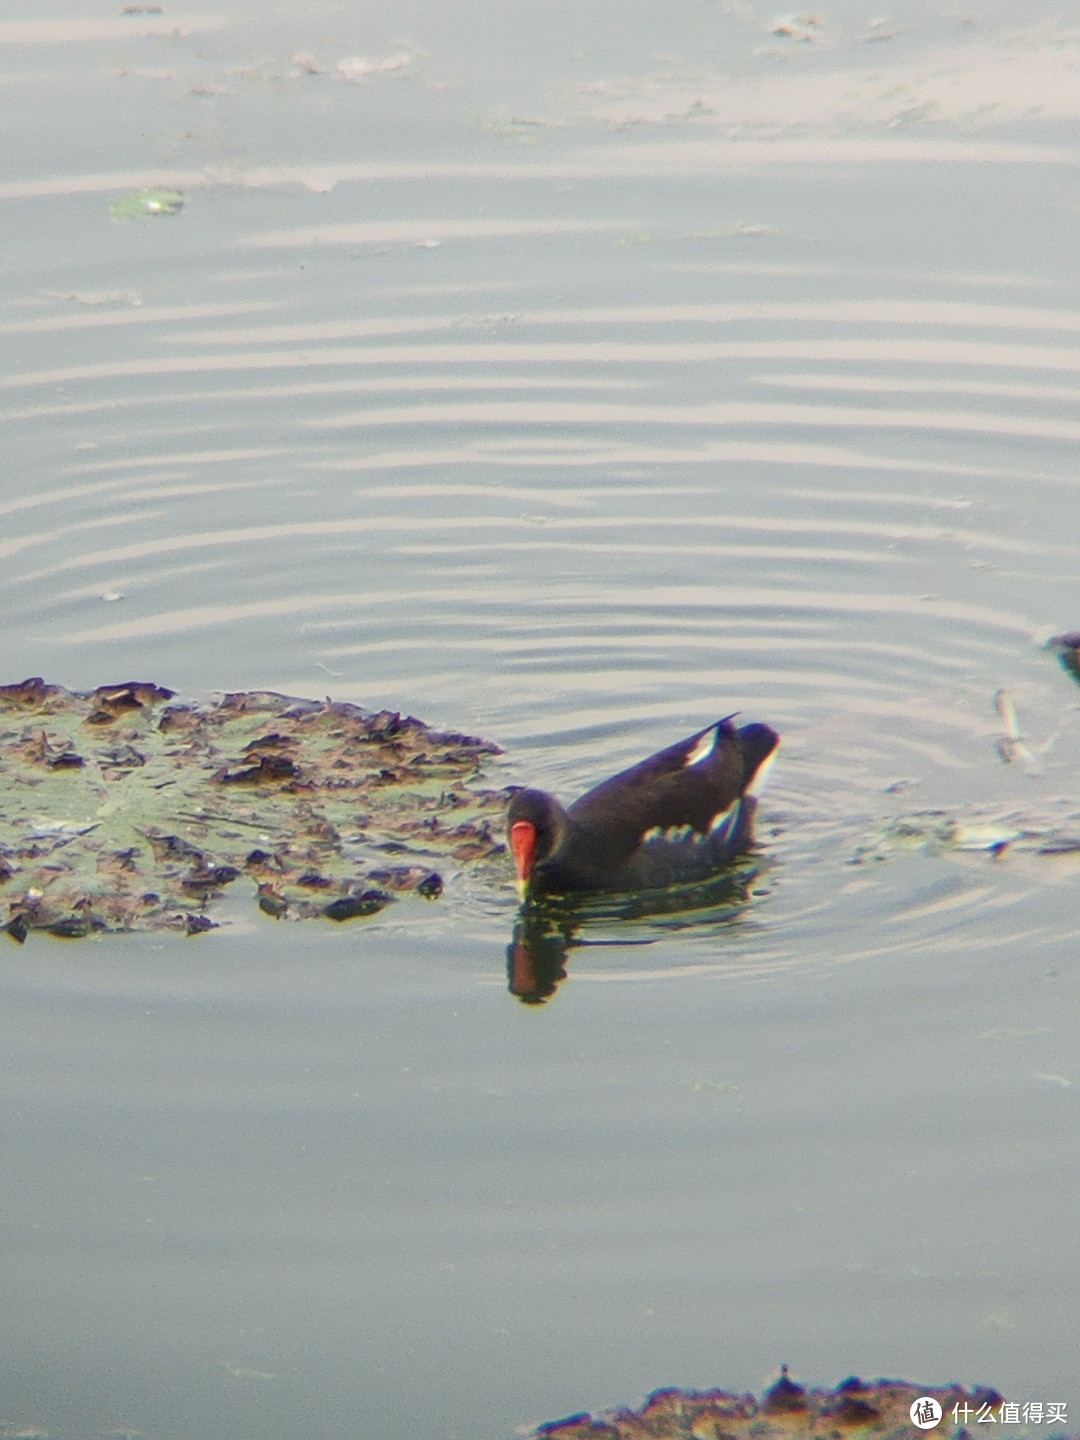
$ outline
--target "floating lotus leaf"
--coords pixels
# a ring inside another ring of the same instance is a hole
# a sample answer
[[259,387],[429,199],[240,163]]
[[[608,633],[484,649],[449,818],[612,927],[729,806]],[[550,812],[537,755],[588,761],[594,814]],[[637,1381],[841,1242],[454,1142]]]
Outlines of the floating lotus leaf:
[[391,710],[372,714],[351,703],[303,700],[267,692],[230,693],[213,702],[178,702],[171,691],[150,683],[126,682],[79,695],[37,678],[0,688],[0,899],[7,907],[7,931],[19,941],[34,927],[72,938],[101,930],[208,929],[214,924],[210,914],[228,886],[244,887],[263,912],[275,918],[321,916],[341,920],[375,913],[403,891],[434,900],[442,891],[441,866],[461,866],[497,855],[506,792],[483,787],[483,765],[499,748],[481,739],[435,729]]
[[1058,1440],[1075,1440],[1075,1426],[1067,1437],[1068,1416],[1065,1403],[1011,1403],[988,1387],[922,1386],[898,1380],[862,1381],[853,1375],[832,1389],[807,1389],[791,1380],[785,1372],[761,1397],[718,1390],[698,1392],[675,1389],[654,1391],[639,1410],[621,1409],[597,1415],[580,1414],[539,1426],[529,1440],[720,1440],[835,1440],[844,1435],[871,1437],[875,1440],[909,1440],[920,1433],[911,1416],[915,1404],[924,1423],[927,1398],[940,1407],[940,1430],[931,1426],[921,1432],[927,1435],[975,1435],[983,1424],[996,1426],[992,1433],[1015,1438],[1046,1434]]

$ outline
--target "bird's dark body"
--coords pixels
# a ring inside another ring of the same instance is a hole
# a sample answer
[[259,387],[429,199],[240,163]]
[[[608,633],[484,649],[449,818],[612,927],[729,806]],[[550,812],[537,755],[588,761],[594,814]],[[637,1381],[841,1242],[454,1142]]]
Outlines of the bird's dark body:
[[667,748],[596,786],[567,808],[547,792],[525,789],[514,795],[507,814],[512,843],[515,824],[535,827],[535,854],[529,873],[519,874],[531,895],[652,889],[703,880],[750,846],[756,801],[750,789],[757,774],[780,740],[767,725],[753,724],[736,728],[729,717]]

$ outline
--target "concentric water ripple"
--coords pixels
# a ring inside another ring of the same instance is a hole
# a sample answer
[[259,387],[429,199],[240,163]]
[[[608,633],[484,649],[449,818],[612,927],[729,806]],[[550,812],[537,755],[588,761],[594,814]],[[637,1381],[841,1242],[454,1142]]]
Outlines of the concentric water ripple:
[[[374,176],[342,168],[331,193],[256,191],[263,224],[206,235],[197,261],[184,252],[185,215],[121,238],[130,260],[124,288],[103,285],[104,257],[55,288],[8,306],[4,329],[22,358],[0,381],[12,474],[0,543],[13,666],[80,684],[132,669],[192,690],[257,685],[393,705],[489,734],[508,748],[505,772],[571,793],[666,741],[731,710],[776,724],[786,744],[763,818],[775,870],[759,931],[774,912],[832,937],[862,904],[884,903],[892,935],[944,945],[918,886],[909,904],[851,864],[905,809],[950,810],[970,824],[1020,805],[1032,830],[1050,830],[1077,740],[1073,695],[1038,639],[1076,622],[1080,535],[1074,462],[1080,305],[1055,276],[1009,270],[1003,240],[966,221],[967,265],[951,270],[924,235],[874,261],[878,203],[888,191],[848,149],[849,172],[785,162],[788,187],[833,198],[817,237],[783,226],[707,232],[696,186],[664,175],[661,150],[624,146],[620,163],[638,156],[637,213],[546,158],[503,175],[496,214],[461,204],[448,173],[427,181],[404,166],[379,178],[379,217],[356,218]],[[1010,687],[1032,735],[1058,738],[1040,777],[1019,777],[996,756],[992,695]],[[979,860],[939,854],[927,862],[930,887],[943,862],[961,890],[948,915],[1008,935],[1009,920],[986,897],[1009,889],[977,875]],[[734,166],[728,203],[751,215],[776,208],[776,190]],[[933,161],[938,177],[993,192],[993,178],[943,150]],[[482,191],[500,172],[471,168],[457,179]]]
[[[1043,642],[1080,626],[1080,211],[1075,200],[1078,35],[1057,16],[986,1],[970,14],[910,4],[897,24],[844,0],[822,15],[779,17],[756,5],[528,6],[218,3],[220,17],[129,5],[93,19],[0,20],[0,68],[7,98],[0,265],[0,583],[5,681],[39,673],[75,688],[145,678],[190,694],[261,687],[395,708],[502,743],[492,783],[535,782],[567,796],[726,713],[775,724],[784,740],[759,812],[759,852],[693,900],[619,897],[550,934],[519,908],[508,864],[450,872],[438,904],[405,900],[350,926],[276,923],[245,900],[223,908],[227,935],[4,943],[5,1414],[25,1432],[330,1436],[360,1413],[373,1433],[510,1434],[545,1416],[633,1401],[657,1383],[759,1389],[779,1357],[811,1384],[860,1370],[993,1384],[1014,1399],[1057,1401],[1075,1392],[1075,1140],[1080,691]],[[183,193],[180,208],[122,224],[144,186]]]

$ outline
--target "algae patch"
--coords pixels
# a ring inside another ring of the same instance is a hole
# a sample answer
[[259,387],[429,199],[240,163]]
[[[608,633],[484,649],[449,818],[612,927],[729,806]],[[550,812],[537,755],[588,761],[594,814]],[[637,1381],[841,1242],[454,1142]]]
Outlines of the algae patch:
[[78,694],[36,678],[0,688],[0,899],[7,908],[6,931],[20,942],[34,928],[72,939],[95,932],[179,928],[195,934],[214,926],[213,911],[229,886],[244,887],[264,913],[275,918],[349,918],[374,914],[404,891],[435,900],[444,886],[440,869],[497,856],[505,791],[484,786],[484,765],[499,747],[475,737],[441,731],[394,711],[369,712],[352,703],[298,699],[269,692],[239,692],[206,702],[177,700],[172,691],[148,682],[125,682]]

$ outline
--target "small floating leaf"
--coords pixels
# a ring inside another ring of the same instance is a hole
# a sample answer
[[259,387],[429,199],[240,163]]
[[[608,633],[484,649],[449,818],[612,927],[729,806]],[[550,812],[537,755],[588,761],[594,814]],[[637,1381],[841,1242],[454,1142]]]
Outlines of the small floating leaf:
[[433,872],[417,883],[416,892],[424,898],[435,899],[441,895],[444,887],[441,876]]
[[92,926],[87,920],[77,917],[67,917],[56,921],[46,927],[49,933],[59,938],[71,939],[83,937],[90,933]]
[[161,187],[150,187],[128,193],[110,202],[110,213],[114,221],[120,222],[174,214],[185,204],[186,198],[183,192]]
[[392,900],[392,896],[385,892],[377,890],[368,890],[357,896],[350,895],[341,897],[327,905],[323,912],[326,917],[339,922],[344,920],[372,915],[376,913]]

